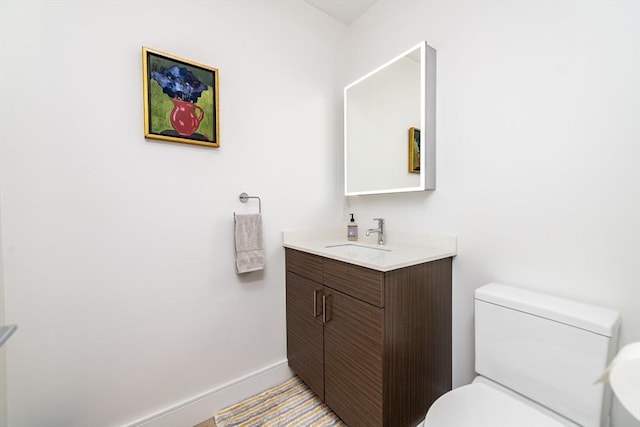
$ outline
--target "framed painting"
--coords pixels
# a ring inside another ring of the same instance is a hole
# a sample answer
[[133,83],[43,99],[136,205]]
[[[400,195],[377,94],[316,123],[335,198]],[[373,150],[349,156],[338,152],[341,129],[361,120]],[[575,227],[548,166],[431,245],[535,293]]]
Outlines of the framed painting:
[[147,48],[142,47],[143,69],[144,111],[144,130],[146,138],[212,147],[220,147],[218,80],[218,69]]
[[409,167],[408,169],[410,173],[420,173],[420,129],[412,127],[409,130]]

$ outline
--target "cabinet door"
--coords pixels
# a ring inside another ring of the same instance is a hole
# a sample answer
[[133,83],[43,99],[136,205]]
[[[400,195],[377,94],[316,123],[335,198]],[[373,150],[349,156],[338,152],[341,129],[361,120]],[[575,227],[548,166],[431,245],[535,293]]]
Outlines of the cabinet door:
[[289,366],[320,398],[324,400],[323,330],[322,315],[321,311],[322,285],[287,270],[286,283],[286,312],[287,334],[287,353]]
[[383,422],[383,391],[382,368],[383,346],[383,309],[374,306],[325,286],[324,291],[326,302],[326,320],[324,334],[325,358],[325,401],[349,427],[370,427],[381,426]]

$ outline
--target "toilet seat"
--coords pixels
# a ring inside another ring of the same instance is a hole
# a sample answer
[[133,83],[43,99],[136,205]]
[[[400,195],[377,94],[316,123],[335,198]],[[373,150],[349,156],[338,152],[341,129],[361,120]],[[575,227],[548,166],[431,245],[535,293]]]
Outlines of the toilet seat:
[[560,427],[575,426],[577,425],[556,414],[551,413],[533,402],[519,396],[512,392],[507,393],[483,382],[474,381],[474,383],[457,388],[443,395],[431,406],[421,427],[515,427]]

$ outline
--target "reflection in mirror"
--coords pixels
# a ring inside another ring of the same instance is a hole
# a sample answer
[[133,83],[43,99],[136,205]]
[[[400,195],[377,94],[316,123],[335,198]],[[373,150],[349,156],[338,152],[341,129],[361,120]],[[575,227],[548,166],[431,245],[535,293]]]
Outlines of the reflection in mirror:
[[415,191],[435,188],[435,92],[435,50],[423,42],[345,87],[345,195],[355,195]]

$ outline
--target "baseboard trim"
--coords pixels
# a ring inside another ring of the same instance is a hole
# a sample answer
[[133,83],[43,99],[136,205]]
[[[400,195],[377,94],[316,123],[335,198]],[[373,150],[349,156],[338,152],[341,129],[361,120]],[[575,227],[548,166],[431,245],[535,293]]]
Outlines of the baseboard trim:
[[293,372],[289,369],[287,359],[281,361],[231,381],[202,394],[181,402],[166,409],[127,425],[125,427],[191,427],[212,417],[217,411],[287,380],[293,376]]

